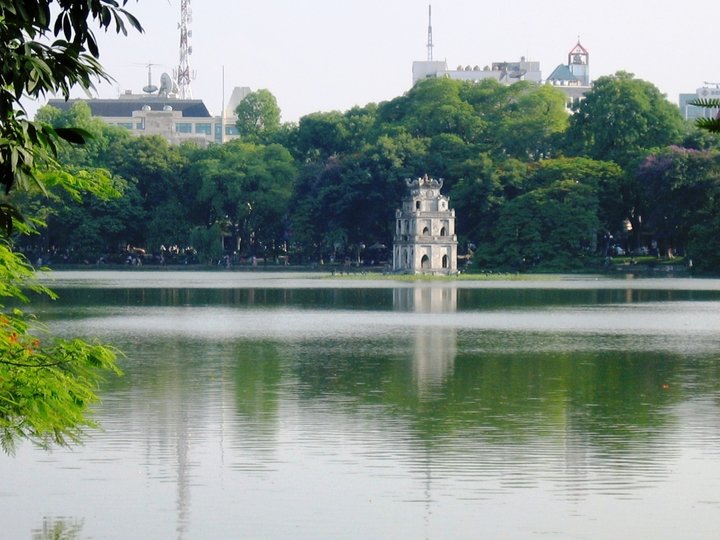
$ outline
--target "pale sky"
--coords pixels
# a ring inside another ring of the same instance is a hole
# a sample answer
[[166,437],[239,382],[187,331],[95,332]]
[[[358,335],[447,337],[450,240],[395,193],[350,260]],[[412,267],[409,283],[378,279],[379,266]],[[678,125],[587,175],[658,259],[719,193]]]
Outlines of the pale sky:
[[[427,58],[428,1],[421,0],[191,0],[192,20],[190,68],[197,73],[192,85],[193,98],[203,99],[213,115],[222,111],[222,74],[224,65],[226,101],[234,86],[247,86],[254,90],[266,88],[276,96],[285,121],[297,121],[301,116],[315,111],[346,110],[356,105],[389,100],[406,92],[412,86],[411,62]],[[590,54],[590,71],[592,79],[624,69],[654,84],[676,104],[680,92],[693,92],[705,82],[720,82],[720,62],[715,26],[720,17],[720,1],[700,0],[687,4],[674,0],[514,0],[498,1],[436,0],[432,2],[434,60],[447,60],[450,69],[460,65],[484,66],[496,61],[518,61],[521,56],[540,62],[543,79],[560,63],[567,63],[567,54],[579,39]],[[147,81],[147,63],[153,63],[153,82],[158,86],[161,72],[171,72],[179,60],[180,0],[141,0],[127,5],[146,28],[144,36],[131,31],[127,38],[110,34],[101,38],[101,61],[117,83],[98,87],[98,97],[115,97],[127,88],[139,93]]]

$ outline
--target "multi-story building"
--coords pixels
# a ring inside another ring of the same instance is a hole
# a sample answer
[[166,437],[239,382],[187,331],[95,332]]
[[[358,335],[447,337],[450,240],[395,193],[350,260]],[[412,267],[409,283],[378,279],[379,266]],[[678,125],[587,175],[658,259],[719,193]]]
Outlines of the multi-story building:
[[214,117],[201,99],[181,99],[172,95],[138,94],[127,91],[115,99],[73,99],[66,101],[62,99],[50,99],[48,104],[61,110],[67,110],[77,102],[84,102],[89,106],[93,116],[103,119],[107,124],[126,128],[134,135],[160,135],[173,144],[189,141],[203,146],[212,142],[221,143],[238,137],[234,110],[238,103],[251,92],[248,87],[236,87],[233,92],[222,114]]
[[710,118],[716,117],[720,111],[719,109],[712,109],[695,106],[689,103],[699,99],[720,99],[720,83],[713,83],[705,82],[703,87],[697,89],[695,93],[683,93],[679,95],[679,103],[680,111],[685,119]]

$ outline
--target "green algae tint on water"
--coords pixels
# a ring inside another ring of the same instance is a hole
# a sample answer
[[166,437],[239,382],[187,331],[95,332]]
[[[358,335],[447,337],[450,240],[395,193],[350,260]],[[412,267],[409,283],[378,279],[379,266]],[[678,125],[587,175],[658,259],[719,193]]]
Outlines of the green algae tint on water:
[[33,305],[56,333],[101,339],[122,348],[124,377],[106,381],[95,417],[103,428],[90,433],[85,446],[46,452],[22,444],[15,457],[0,456],[0,538],[128,539],[310,538],[513,538],[716,538],[720,516],[720,281],[688,279],[629,280],[598,277],[525,281],[406,282],[379,279],[356,281],[299,274],[164,272],[58,272],[53,280],[61,300]]

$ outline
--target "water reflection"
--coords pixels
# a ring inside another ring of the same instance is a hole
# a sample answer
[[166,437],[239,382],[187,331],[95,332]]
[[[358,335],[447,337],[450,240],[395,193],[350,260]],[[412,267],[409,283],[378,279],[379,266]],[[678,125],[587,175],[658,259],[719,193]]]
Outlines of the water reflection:
[[52,517],[44,517],[42,527],[32,531],[32,540],[78,540],[81,536],[83,525],[83,520],[72,518],[68,518],[60,517],[56,518]]
[[[44,515],[82,515],[86,538],[128,538],[138,531],[155,538],[479,537],[633,537],[676,538],[691,527],[697,537],[711,537],[720,508],[720,344],[716,331],[720,308],[717,299],[675,291],[681,298],[635,289],[631,298],[622,288],[575,291],[577,296],[555,291],[485,291],[431,284],[410,287],[229,290],[146,290],[98,289],[66,290],[64,303],[46,306],[56,329],[112,340],[128,354],[122,362],[126,377],[107,381],[98,418],[104,429],[79,450],[44,455],[23,448],[17,458],[22,468],[0,461],[0,503],[0,518],[9,524],[10,537],[25,537]],[[38,502],[40,518],[26,510],[14,521],[6,519],[13,504],[28,509],[40,483],[53,487]],[[112,517],[122,513],[124,525]]]
[[[453,370],[457,348],[457,330],[451,327],[419,326],[414,329],[413,352],[413,375],[419,394],[423,397],[431,396],[435,390],[440,388]],[[393,290],[393,301],[394,309],[401,312],[443,314],[453,313],[457,311],[457,287],[448,287],[417,286],[418,287]]]

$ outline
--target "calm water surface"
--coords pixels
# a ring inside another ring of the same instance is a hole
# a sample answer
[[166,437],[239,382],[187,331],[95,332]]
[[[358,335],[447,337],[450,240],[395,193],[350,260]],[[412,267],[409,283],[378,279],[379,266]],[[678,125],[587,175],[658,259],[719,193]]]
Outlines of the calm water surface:
[[375,280],[356,281],[301,274],[169,272],[58,272],[53,283],[62,299],[37,305],[37,312],[57,333],[109,340],[126,352],[121,364],[126,376],[106,381],[96,415],[103,429],[92,433],[83,447],[45,452],[23,444],[14,457],[0,456],[0,538],[9,539],[428,538],[507,538],[638,539],[717,538],[720,527],[720,280],[574,278],[513,281],[411,283]]

